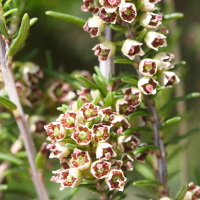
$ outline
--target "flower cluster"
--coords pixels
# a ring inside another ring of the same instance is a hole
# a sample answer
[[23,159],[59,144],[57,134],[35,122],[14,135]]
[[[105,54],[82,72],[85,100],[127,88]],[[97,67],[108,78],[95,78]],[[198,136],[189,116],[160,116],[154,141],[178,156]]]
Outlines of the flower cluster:
[[196,186],[192,181],[190,184],[189,182],[189,187],[187,192],[184,198],[184,200],[200,200],[200,186]]
[[[74,102],[72,105],[70,110],[68,109],[65,113],[60,115],[56,121],[44,126],[48,136],[48,140],[52,142],[46,147],[51,151],[50,158],[59,158],[62,168],[52,173],[56,174],[51,178],[51,180],[60,184],[60,189],[77,186],[82,181],[83,177],[93,177],[98,180],[105,180],[106,183],[110,190],[117,189],[115,190],[123,191],[126,179],[123,172],[133,170],[133,165],[134,159],[141,161],[145,158],[144,154],[135,156],[133,153],[136,148],[140,147],[140,141],[138,138],[139,133],[132,132],[128,135],[123,135],[124,131],[128,130],[131,126],[126,116],[112,111],[112,107],[102,108],[98,105],[91,103],[91,93],[96,92],[89,89],[83,89],[79,94],[83,104],[80,107],[80,101]],[[129,101],[131,102],[133,97],[129,97]],[[138,100],[134,100],[135,104],[137,104]]]

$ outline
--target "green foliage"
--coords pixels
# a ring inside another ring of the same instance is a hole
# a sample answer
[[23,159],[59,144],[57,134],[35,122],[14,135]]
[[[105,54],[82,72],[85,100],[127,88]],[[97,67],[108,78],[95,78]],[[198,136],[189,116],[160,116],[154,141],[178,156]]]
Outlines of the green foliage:
[[1,105],[6,108],[10,110],[16,110],[17,108],[17,107],[13,102],[8,99],[4,97],[0,96],[0,105]]
[[174,200],[183,200],[185,195],[188,190],[188,184],[186,183],[187,184],[183,185],[177,194]]
[[72,200],[75,195],[79,190],[79,188],[73,188],[69,190],[67,194],[64,198],[63,200]]
[[93,79],[96,84],[97,84],[98,88],[104,96],[106,96],[108,92],[106,86],[105,88],[104,82],[100,81],[100,80],[96,74],[93,74]]
[[134,151],[134,153],[135,155],[143,152],[151,149],[152,150],[159,150],[159,148],[157,146],[153,145],[146,145],[148,146],[144,146],[139,148]]
[[0,19],[0,30],[3,35],[7,38],[10,38],[10,36],[7,31],[4,23],[2,19]]
[[136,116],[141,116],[150,117],[152,114],[150,112],[146,111],[137,111],[129,115],[128,116],[129,120],[130,119]]
[[163,21],[167,20],[176,19],[183,18],[184,16],[184,14],[183,13],[179,13],[178,12],[174,13],[165,15],[164,14]]
[[78,110],[83,106],[84,102],[82,98],[80,96],[77,101],[77,108]]
[[71,111],[72,110],[68,105],[64,104],[62,104],[62,107],[59,107],[56,109],[64,113],[68,110]]
[[133,185],[138,186],[150,186],[157,187],[161,187],[162,185],[160,182],[147,180],[141,180],[134,182]]
[[128,129],[122,133],[124,134],[122,135],[129,135],[137,131],[141,131],[141,130],[149,132],[150,131],[152,130],[148,127],[142,126],[141,127],[137,127],[129,129]]
[[133,60],[127,59],[117,59],[113,61],[115,62],[113,63],[118,64],[128,64],[133,65],[137,63]]
[[113,30],[122,32],[126,32],[127,30],[127,28],[123,26],[119,25],[112,24],[108,26]]
[[121,81],[129,84],[133,86],[137,87],[138,83],[138,80],[131,78],[122,78]]
[[172,118],[167,120],[162,123],[160,127],[161,130],[168,126],[181,120],[181,117],[174,117]]
[[25,165],[24,161],[20,160],[22,159],[17,158],[12,155],[7,154],[3,153],[0,152],[0,160],[4,160],[12,163],[16,165],[21,165],[19,166],[24,165]]
[[108,107],[113,105],[114,101],[114,96],[113,92],[109,92],[106,97],[105,100],[105,106]]
[[80,75],[77,75],[75,76],[78,81],[84,86],[87,88],[96,89],[98,89],[97,85],[96,85],[92,82],[86,78]]

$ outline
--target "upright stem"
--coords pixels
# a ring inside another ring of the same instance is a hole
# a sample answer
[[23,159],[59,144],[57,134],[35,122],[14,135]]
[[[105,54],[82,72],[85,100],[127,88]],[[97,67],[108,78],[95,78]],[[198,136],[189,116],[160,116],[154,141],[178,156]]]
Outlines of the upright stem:
[[16,104],[17,108],[18,109],[14,111],[14,115],[24,142],[25,148],[27,152],[32,174],[31,175],[34,184],[36,189],[36,191],[40,200],[49,200],[49,198],[43,181],[39,174],[35,165],[36,151],[34,144],[33,139],[30,132],[27,120],[26,119],[22,108],[16,88],[12,68],[12,61],[8,59],[8,57],[6,53],[6,48],[8,51],[8,45],[0,36],[0,56],[2,68],[2,73],[6,89],[7,89],[8,93],[8,95],[11,101]]

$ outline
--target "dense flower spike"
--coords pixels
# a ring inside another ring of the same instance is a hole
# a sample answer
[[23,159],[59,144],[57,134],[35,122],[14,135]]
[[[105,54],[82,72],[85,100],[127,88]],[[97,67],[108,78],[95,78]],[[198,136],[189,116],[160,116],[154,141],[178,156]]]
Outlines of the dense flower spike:
[[101,124],[96,124],[92,127],[93,129],[93,138],[95,142],[106,142],[110,136],[110,126],[106,126]]
[[180,82],[180,80],[177,75],[173,72],[168,71],[165,71],[161,72],[158,78],[158,81],[161,86],[170,87],[172,87],[173,84],[176,84]]
[[135,5],[131,3],[126,3],[122,5],[119,8],[119,12],[120,18],[124,21],[128,23],[132,23],[137,15],[137,13]]
[[73,139],[80,145],[87,145],[91,142],[92,138],[92,130],[91,130],[85,126],[79,124],[78,126],[73,133],[71,137]]
[[162,16],[158,14],[150,13],[152,12],[148,12],[143,14],[142,15],[140,19],[140,24],[144,27],[148,29],[157,29],[162,23]]
[[146,95],[156,94],[157,90],[156,89],[158,85],[158,84],[159,83],[152,78],[148,77],[145,77],[141,78],[138,82],[138,88]]
[[117,189],[115,190],[123,191],[125,183],[126,179],[127,180],[124,175],[122,170],[120,170],[112,169],[109,173],[108,177],[105,179],[107,184],[108,185],[110,190]]
[[82,118],[87,121],[91,121],[96,117],[99,115],[99,106],[96,106],[90,103],[85,103],[80,109],[80,111],[79,111]]
[[125,2],[125,0],[99,0],[99,2],[105,9],[107,13],[112,13],[116,11],[118,7],[124,4]]
[[147,33],[147,36],[146,34],[144,41],[145,39],[146,44],[148,47],[157,51],[158,51],[158,48],[161,47],[165,47],[167,46],[166,37],[166,36],[157,32],[151,31]]
[[114,57],[116,47],[115,47],[114,43],[111,42],[107,40],[105,41],[104,42],[97,45],[91,50],[94,50],[95,51],[95,55],[98,56],[99,61],[104,61],[110,59],[113,55]]
[[105,8],[103,7],[99,9],[99,17],[102,19],[103,23],[108,23],[115,24],[117,19],[117,12],[114,12],[110,13],[106,12]]
[[111,167],[111,163],[104,160],[99,160],[97,161],[92,163],[91,168],[91,172],[95,178],[96,177],[98,179],[102,179],[106,177],[107,177]]
[[124,43],[122,47],[122,53],[130,59],[132,60],[134,59],[136,55],[142,56],[144,55],[144,51],[141,48],[142,43],[140,43],[134,40],[127,39]]
[[79,149],[75,148],[71,156],[72,157],[70,161],[70,164],[74,167],[81,170],[85,170],[85,169],[89,168],[89,167],[91,164],[91,159],[88,152],[87,151],[83,151]]
[[155,60],[151,59],[144,59],[140,62],[139,69],[140,73],[144,76],[148,76],[152,77],[153,75],[157,73],[157,65]]
[[84,26],[83,29],[89,33],[90,33],[90,35],[92,38],[98,36],[100,36],[102,32],[103,32],[105,28],[105,24],[102,21],[99,16],[94,16],[88,20]]
[[99,9],[99,6],[97,1],[93,0],[83,0],[84,5],[81,6],[81,10],[85,12],[87,12],[88,11],[93,13],[94,14],[98,13]]

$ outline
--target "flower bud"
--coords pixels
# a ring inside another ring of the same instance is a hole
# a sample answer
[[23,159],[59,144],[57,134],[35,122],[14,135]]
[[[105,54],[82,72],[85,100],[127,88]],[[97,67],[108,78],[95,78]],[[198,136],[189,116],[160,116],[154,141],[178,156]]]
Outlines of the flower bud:
[[86,32],[90,33],[90,35],[92,38],[98,36],[100,36],[102,32],[103,32],[105,28],[105,24],[102,21],[99,16],[93,16],[93,17],[89,19],[83,27],[84,31],[88,31]]
[[172,59],[176,58],[175,57],[174,55],[169,53],[162,52],[158,54],[153,58],[156,60],[159,70],[168,70],[175,67],[174,66],[174,65],[170,63]]
[[81,6],[81,10],[85,12],[87,12],[88,11],[94,13],[92,14],[97,14],[99,10],[99,6],[97,1],[93,0],[83,0],[84,5]]
[[123,98],[122,99],[118,99],[116,103],[116,108],[117,114],[129,116],[128,115],[136,111],[136,108],[132,106],[129,105],[127,101]]
[[95,55],[98,56],[99,61],[104,61],[110,59],[113,55],[114,57],[116,47],[115,47],[114,43],[110,42],[112,41],[105,40],[104,42],[97,45],[91,50],[94,50],[95,51]]
[[161,1],[162,0],[141,0],[139,1],[144,3],[142,7],[141,8],[142,13],[143,12],[147,12],[152,11],[156,9],[155,4]]
[[117,155],[114,151],[112,145],[111,145],[108,143],[99,143],[96,150],[96,157],[97,159],[108,160],[112,158],[110,157],[115,157]]
[[47,149],[51,150],[52,151],[49,157],[50,158],[59,158],[59,159],[63,157],[67,157],[70,153],[70,150],[66,147],[65,146],[65,142],[61,141],[62,142],[52,143],[54,144],[49,144],[47,145]]
[[115,116],[112,122],[112,125],[116,127],[115,128],[114,130],[117,134],[121,135],[123,132],[124,131],[129,128],[130,128],[131,125],[129,124],[126,118],[122,115],[118,115],[116,116]]
[[177,75],[173,72],[168,71],[165,71],[161,72],[161,73],[158,78],[159,84],[162,86],[168,87],[172,87],[173,84],[176,84],[180,82],[180,80]]
[[156,94],[157,90],[156,89],[158,84],[159,83],[152,78],[148,77],[144,77],[142,78],[138,81],[138,88],[146,95]]
[[91,163],[91,159],[88,152],[87,151],[83,151],[79,149],[75,148],[73,154],[71,155],[72,157],[71,161],[70,159],[70,164],[74,167],[81,170],[85,170],[85,169],[89,168],[89,167]]
[[129,59],[134,60],[135,56],[137,55],[142,56],[144,55],[144,51],[142,50],[140,46],[143,44],[141,43],[140,43],[134,40],[127,39],[124,43],[122,47],[122,53],[129,58]]
[[124,21],[128,23],[132,23],[137,15],[137,11],[135,5],[132,3],[126,3],[124,4],[119,7],[119,12],[120,18]]
[[32,133],[39,134],[39,135],[43,133],[44,133],[44,127],[46,123],[47,125],[47,123],[44,117],[38,116],[32,116],[29,118],[29,122],[30,130]]
[[101,124],[96,124],[92,127],[93,129],[93,138],[95,142],[106,142],[106,139],[107,141],[110,135],[110,126],[106,126]]
[[105,8],[103,7],[99,9],[99,17],[102,19],[103,23],[108,23],[115,24],[117,19],[117,12],[114,12],[110,13],[106,12]]
[[144,76],[150,76],[150,77],[157,73],[157,65],[155,60],[151,59],[144,59],[140,62],[139,67],[139,69],[140,73]]
[[91,121],[96,117],[99,115],[99,106],[96,106],[90,103],[86,103],[80,108],[79,112],[82,118],[87,121]]
[[92,138],[92,131],[88,128],[85,126],[79,124],[78,126],[73,133],[71,137],[74,140],[80,145],[87,145],[91,142]]
[[161,26],[162,22],[162,16],[158,14],[150,13],[152,12],[146,12],[148,13],[143,13],[140,19],[140,23],[144,28],[151,29],[157,29],[160,24]]
[[101,119],[101,123],[104,125],[110,126],[112,122],[112,119],[113,121],[115,115],[117,114],[111,111],[112,109],[111,107],[107,107],[109,108],[101,109],[99,112]]
[[91,168],[91,172],[95,178],[99,179],[103,179],[103,178],[107,177],[111,167],[111,163],[109,162],[107,162],[103,160],[99,160],[97,161],[92,163]]
[[123,152],[133,152],[136,148],[137,146],[140,142],[140,140],[139,140],[134,136],[130,135],[132,136],[122,136],[118,137],[118,145]]
[[132,171],[133,169],[133,161],[134,161],[131,156],[127,154],[123,154],[121,159],[123,162],[123,164],[121,168],[123,171]]
[[60,123],[56,122],[53,122],[49,124],[44,126],[44,128],[46,131],[47,135],[49,135],[49,138],[47,138],[55,142],[58,142],[64,139],[67,134],[66,130],[64,128]]
[[107,13],[112,13],[116,11],[118,7],[124,4],[125,2],[125,0],[99,0],[99,2],[105,9]]
[[115,190],[123,191],[124,189],[125,181],[127,180],[123,173],[123,171],[121,170],[112,169],[109,173],[108,177],[105,180],[110,190],[117,189]]
[[72,111],[66,111],[65,114],[59,115],[61,116],[57,119],[62,125],[66,130],[73,130],[77,127],[78,123],[78,117],[79,117],[77,113]]
[[52,100],[56,102],[69,102],[73,100],[76,96],[76,94],[72,91],[70,91],[70,85],[67,83],[60,82],[56,82],[52,84],[49,88],[48,93]]
[[167,46],[166,37],[166,36],[157,32],[151,31],[149,32],[148,32],[144,39],[146,43],[146,45],[150,48],[155,50],[158,51],[158,47],[165,47]]
[[142,96],[141,92],[138,88],[134,87],[132,87],[128,88],[122,89],[123,94],[125,95],[124,99],[128,102],[128,105],[135,107],[139,105],[142,100]]

